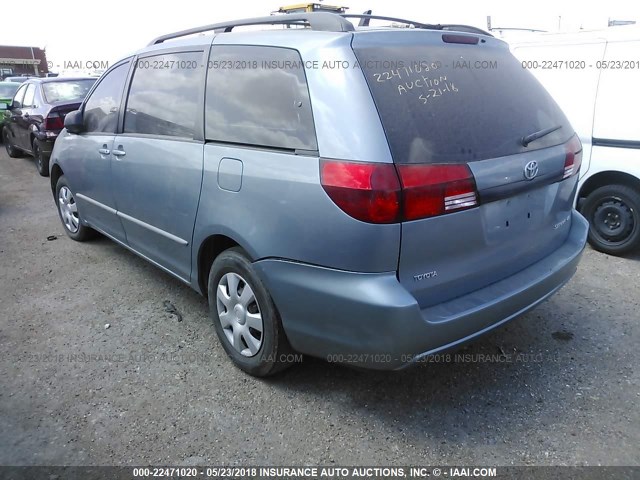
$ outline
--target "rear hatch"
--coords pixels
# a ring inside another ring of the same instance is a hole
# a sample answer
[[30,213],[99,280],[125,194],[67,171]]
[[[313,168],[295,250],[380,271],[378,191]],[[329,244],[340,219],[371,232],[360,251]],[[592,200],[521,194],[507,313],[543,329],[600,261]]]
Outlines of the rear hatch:
[[352,46],[369,86],[384,128],[402,188],[402,235],[398,274],[399,280],[416,298],[422,308],[457,297],[508,277],[551,253],[564,242],[569,232],[571,211],[581,155],[581,146],[562,111],[538,82],[510,53],[506,43],[488,36],[453,32],[411,30],[407,31],[372,31],[355,33]]

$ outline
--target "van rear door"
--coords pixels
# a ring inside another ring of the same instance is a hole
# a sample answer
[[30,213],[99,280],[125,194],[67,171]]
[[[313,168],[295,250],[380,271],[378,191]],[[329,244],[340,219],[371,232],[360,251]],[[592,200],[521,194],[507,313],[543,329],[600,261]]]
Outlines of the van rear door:
[[402,187],[403,222],[398,278],[423,307],[449,300],[507,277],[548,255],[564,242],[570,229],[572,202],[577,180],[581,148],[571,126],[558,106],[540,84],[511,54],[505,43],[492,37],[454,32],[416,30],[356,32],[352,46],[369,86],[380,116]]

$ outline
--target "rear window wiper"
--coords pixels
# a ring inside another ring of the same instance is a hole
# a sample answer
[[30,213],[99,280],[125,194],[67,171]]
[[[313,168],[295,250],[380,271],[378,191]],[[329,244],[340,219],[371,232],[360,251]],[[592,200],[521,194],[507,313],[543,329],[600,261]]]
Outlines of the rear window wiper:
[[528,135],[524,136],[521,141],[523,146],[526,147],[532,142],[541,138],[562,128],[562,124],[558,126],[552,127],[541,130]]

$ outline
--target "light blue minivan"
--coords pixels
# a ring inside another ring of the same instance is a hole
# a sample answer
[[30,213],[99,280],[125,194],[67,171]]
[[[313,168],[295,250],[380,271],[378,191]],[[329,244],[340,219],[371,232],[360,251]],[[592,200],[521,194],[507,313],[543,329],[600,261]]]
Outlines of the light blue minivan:
[[[407,21],[413,28],[354,27],[345,15],[318,12],[260,18],[207,26],[160,37],[145,48],[113,65],[95,85],[80,109],[67,115],[50,162],[51,186],[62,222],[71,239],[85,240],[98,231],[208,296],[212,320],[225,351],[240,368],[257,377],[273,374],[291,363],[293,351],[367,368],[399,369],[431,354],[460,345],[520,315],[555,293],[574,274],[587,237],[587,222],[572,208],[581,157],[581,144],[558,106],[502,41],[472,27],[423,24]],[[293,28],[234,31],[239,25],[280,24]]]

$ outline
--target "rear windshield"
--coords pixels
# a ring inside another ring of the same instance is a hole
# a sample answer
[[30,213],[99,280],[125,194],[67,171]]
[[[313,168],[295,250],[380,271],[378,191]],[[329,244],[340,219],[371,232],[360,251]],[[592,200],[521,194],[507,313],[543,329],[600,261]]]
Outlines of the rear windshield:
[[[566,118],[554,101],[533,76],[504,48],[497,48],[486,45],[467,45],[444,43],[438,35],[438,44],[422,45],[354,46],[354,51],[374,98],[395,163],[460,163],[504,156],[560,144],[568,140],[573,132]],[[558,126],[562,128],[524,147],[521,140],[524,136],[546,129]]]
[[89,91],[95,82],[95,79],[86,79],[88,80],[61,81],[43,83],[43,89],[46,102],[50,103],[78,101],[79,102],[83,101]]
[[21,84],[10,82],[4,82],[0,84],[0,98],[12,98]]

